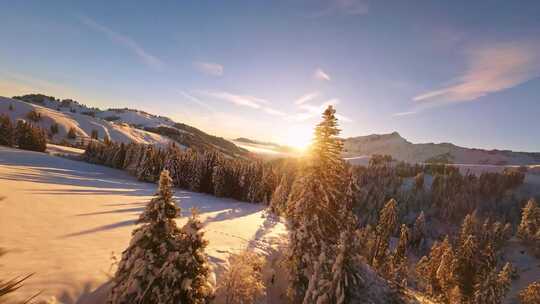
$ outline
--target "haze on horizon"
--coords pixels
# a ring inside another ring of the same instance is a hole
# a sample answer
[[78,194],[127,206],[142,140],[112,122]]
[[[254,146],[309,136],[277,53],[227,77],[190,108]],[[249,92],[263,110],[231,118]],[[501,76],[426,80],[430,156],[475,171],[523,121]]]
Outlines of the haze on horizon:
[[330,104],[336,105],[344,137],[396,131],[411,142],[449,142],[466,147],[508,149],[520,151],[540,151],[537,122],[540,114],[540,3],[536,1],[493,1],[482,3],[455,1],[447,3],[424,1],[408,2],[333,0],[329,1],[239,1],[224,2],[202,1],[166,1],[159,4],[143,3],[133,8],[124,1],[96,1],[88,2],[56,1],[46,4],[41,1],[21,1],[2,4],[0,35],[2,46],[0,52],[0,96],[40,93],[74,99],[92,106],[137,108],[198,127],[207,132],[230,138],[245,137],[294,145],[299,140],[308,138],[323,109]]

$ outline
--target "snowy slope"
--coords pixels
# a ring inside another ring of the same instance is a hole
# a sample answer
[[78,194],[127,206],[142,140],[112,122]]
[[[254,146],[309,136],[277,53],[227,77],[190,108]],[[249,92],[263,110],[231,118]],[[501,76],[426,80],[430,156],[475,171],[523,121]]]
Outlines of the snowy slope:
[[[101,138],[108,133],[123,133],[115,137],[126,143],[126,133],[130,140],[145,143],[166,144],[170,139],[175,141],[183,147],[188,147],[201,152],[209,150],[217,150],[233,157],[244,157],[249,156],[248,151],[223,138],[208,134],[194,127],[181,123],[175,122],[169,118],[134,109],[122,108],[113,108],[105,110],[87,106],[71,99],[58,100],[54,97],[40,94],[30,94],[26,95],[13,97],[19,102],[24,101],[30,105],[62,114],[80,123],[80,129],[89,135],[92,129],[97,129]],[[64,140],[65,133],[62,133],[55,138]],[[108,134],[115,140],[114,134]],[[110,131],[111,125],[114,130]]]
[[[108,280],[112,251],[118,257],[127,246],[137,217],[156,190],[156,185],[138,182],[126,172],[40,153],[0,147],[0,197],[5,197],[0,203],[0,246],[10,251],[0,259],[1,277],[11,277],[22,274],[36,273],[17,293],[18,299],[22,299],[43,290],[42,299],[55,296],[63,303],[73,303],[81,295],[89,293]],[[207,251],[219,279],[229,253],[248,247],[266,254],[275,253],[275,245],[287,237],[284,225],[274,218],[264,216],[263,206],[235,201],[176,189],[176,197],[184,215],[189,214],[190,207],[197,207],[205,224],[206,236],[210,243]],[[275,288],[271,293],[279,298],[284,289]],[[178,219],[181,225],[186,218]]]
[[377,154],[387,154],[398,160],[414,163],[439,160],[447,160],[452,163],[459,164],[479,164],[502,165],[527,165],[540,164],[540,153],[513,152],[513,151],[473,149],[461,147],[448,143],[434,144],[436,143],[413,144],[402,137],[396,132],[381,135],[375,134],[366,136],[352,137],[344,140],[344,156],[349,158]]
[[129,109],[110,109],[105,111],[100,111],[96,113],[96,116],[105,119],[116,119],[119,121],[124,122],[128,124],[143,127],[149,127],[153,128],[161,126],[170,126],[174,125],[174,122],[168,118],[152,115],[148,113],[140,111]]
[[[73,113],[68,110],[60,111],[48,107],[9,98],[0,97],[0,113],[9,115],[13,122],[18,119],[25,119],[28,112],[34,110],[41,114],[41,121],[37,124],[41,127],[48,130],[53,123],[57,123],[59,127],[59,133],[54,136],[52,142],[60,142],[66,138],[66,135],[70,128],[74,128],[78,136],[83,137],[90,137],[92,130],[97,130],[99,138],[103,139],[106,134],[112,141],[128,143],[130,142],[165,145],[171,140],[161,135],[134,128],[126,124],[114,123],[101,119],[82,114],[79,112]],[[13,105],[13,111],[9,110],[9,105]]]

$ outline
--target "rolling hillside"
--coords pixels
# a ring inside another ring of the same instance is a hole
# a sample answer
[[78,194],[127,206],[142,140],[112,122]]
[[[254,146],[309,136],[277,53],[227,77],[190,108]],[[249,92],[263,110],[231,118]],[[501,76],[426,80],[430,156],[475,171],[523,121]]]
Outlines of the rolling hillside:
[[51,141],[55,143],[61,143],[67,139],[66,134],[73,127],[78,137],[89,137],[94,129],[98,132],[98,138],[102,139],[107,135],[112,141],[128,143],[132,142],[148,144],[167,145],[172,139],[182,146],[191,148],[199,151],[210,150],[218,150],[232,157],[249,155],[248,151],[223,138],[210,135],[198,129],[188,125],[175,122],[169,118],[155,115],[139,110],[124,108],[116,108],[104,110],[90,107],[70,99],[59,100],[53,97],[40,94],[31,94],[12,98],[0,97],[0,113],[9,115],[12,120],[27,119],[27,115],[30,111],[34,110],[40,114],[41,118],[36,124],[49,131],[51,125],[58,124],[59,132],[52,137]]

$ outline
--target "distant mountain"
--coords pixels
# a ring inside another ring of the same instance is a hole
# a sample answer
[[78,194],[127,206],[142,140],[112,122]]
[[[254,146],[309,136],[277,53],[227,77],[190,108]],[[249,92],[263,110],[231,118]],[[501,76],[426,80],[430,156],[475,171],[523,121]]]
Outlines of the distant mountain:
[[349,158],[360,158],[377,154],[385,154],[390,155],[395,159],[411,163],[432,162],[438,162],[460,164],[514,165],[523,165],[540,164],[540,153],[519,152],[515,152],[507,150],[490,150],[460,147],[450,143],[425,143],[415,144],[408,141],[396,132],[388,134],[376,134],[364,136],[352,137],[344,139],[344,157]]
[[[71,99],[65,99],[61,100],[54,97],[41,94],[30,94],[11,98],[0,97],[0,113],[9,115],[13,120],[26,118],[27,113],[34,109],[43,117],[37,124],[48,130],[55,123],[59,125],[59,132],[53,136],[52,140],[58,143],[66,139],[66,133],[73,127],[79,137],[90,137],[93,130],[97,130],[99,139],[103,139],[106,134],[113,141],[128,143],[131,142],[164,145],[174,140],[182,146],[191,148],[199,151],[210,150],[218,150],[232,157],[249,155],[248,151],[223,138],[210,135],[194,127],[184,124],[175,122],[167,117],[155,115],[135,109],[121,108],[113,108],[105,110],[87,106]],[[12,105],[13,110],[8,109]]]

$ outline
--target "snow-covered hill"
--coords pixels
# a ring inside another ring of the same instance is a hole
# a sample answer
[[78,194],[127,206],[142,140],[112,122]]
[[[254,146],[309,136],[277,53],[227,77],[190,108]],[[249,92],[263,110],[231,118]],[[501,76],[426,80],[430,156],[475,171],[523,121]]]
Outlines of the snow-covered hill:
[[374,154],[384,154],[391,155],[394,159],[404,161],[411,163],[434,162],[447,162],[457,164],[511,165],[529,165],[540,164],[540,153],[515,152],[506,150],[494,150],[474,149],[461,147],[448,143],[442,143],[438,144],[432,143],[415,144],[408,141],[396,132],[388,134],[375,134],[366,136],[352,137],[344,140],[344,157],[349,158],[356,158],[364,156],[370,156]]
[[[198,151],[213,150],[218,150],[232,157],[248,155],[248,151],[223,138],[211,135],[191,126],[175,122],[169,118],[152,114],[139,110],[124,108],[114,108],[103,110],[87,106],[71,99],[59,100],[52,96],[47,96],[40,94],[30,94],[22,96],[17,96],[12,99],[0,96],[0,114],[7,114],[13,119],[25,119],[27,113],[34,109],[41,114],[42,120],[37,124],[49,130],[51,124],[57,123],[59,127],[59,133],[53,136],[52,141],[58,143],[66,139],[66,135],[70,128],[74,128],[79,137],[89,137],[94,129],[101,140],[106,135],[115,142],[131,142],[164,145],[173,140],[185,147],[189,147]],[[11,104],[13,110],[8,109]]]
[[98,131],[98,136],[101,140],[107,135],[112,141],[128,143],[132,142],[150,144],[166,145],[171,140],[164,136],[132,127],[125,123],[117,123],[83,114],[79,106],[76,111],[71,108],[58,108],[58,111],[48,102],[48,106],[31,103],[15,99],[0,97],[0,113],[8,115],[14,121],[21,119],[28,120],[27,114],[33,110],[40,114],[41,118],[36,124],[46,130],[50,130],[51,125],[58,124],[58,133],[54,135],[51,141],[59,143],[67,139],[66,136],[70,129],[74,129],[78,137],[90,137],[93,130]]

